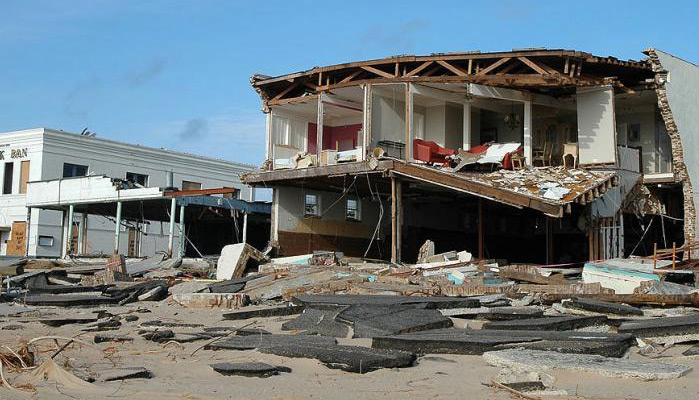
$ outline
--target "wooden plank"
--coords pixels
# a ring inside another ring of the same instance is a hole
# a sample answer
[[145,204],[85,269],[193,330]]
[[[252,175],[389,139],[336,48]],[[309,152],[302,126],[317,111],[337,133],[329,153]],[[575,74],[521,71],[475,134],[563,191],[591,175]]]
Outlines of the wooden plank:
[[484,75],[511,60],[511,57],[505,57],[495,62],[489,66],[483,69],[478,72],[479,75]]
[[20,168],[20,181],[19,194],[25,194],[27,190],[27,183],[29,182],[30,164],[30,160],[21,161]]
[[550,73],[536,63],[529,59],[529,58],[523,56],[516,58],[519,60],[523,63],[531,68],[538,73],[542,75],[547,75]]
[[300,85],[298,82],[294,82],[293,84],[289,86],[281,92],[271,99],[273,100],[277,100],[282,98],[292,90],[293,90],[299,86]]
[[442,60],[439,60],[436,62],[452,72],[458,76],[464,76],[468,75],[468,72],[463,70],[463,69],[446,61]]
[[428,77],[432,76],[435,72],[442,68],[440,65],[437,65],[427,71],[423,74],[422,73],[422,77]]
[[11,238],[6,244],[6,255],[18,256],[22,256],[26,255],[26,222],[22,221],[16,221],[12,223],[11,230]]
[[364,71],[362,69],[358,69],[340,81],[341,84],[347,83],[351,81]]
[[428,61],[423,63],[417,67],[406,74],[403,76],[410,77],[414,76],[422,71],[434,63],[434,61]]
[[395,76],[391,74],[376,68],[369,66],[362,66],[361,68],[367,71],[386,78],[394,78]]

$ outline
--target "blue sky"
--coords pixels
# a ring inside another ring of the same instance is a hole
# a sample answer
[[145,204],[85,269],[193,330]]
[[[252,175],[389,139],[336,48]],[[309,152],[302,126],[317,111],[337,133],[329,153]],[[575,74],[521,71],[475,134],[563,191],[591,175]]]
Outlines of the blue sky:
[[310,1],[127,1],[71,0],[57,1],[1,0],[0,5],[0,132],[43,126],[79,133],[86,126],[100,137],[185,151],[259,165],[264,155],[264,119],[259,98],[248,82],[253,73],[277,75],[329,64],[395,55],[476,50],[495,51],[526,47],[567,48],[623,58],[640,59],[642,49],[653,46],[699,64],[699,29],[696,23],[699,7],[696,2],[606,1],[565,2],[557,1],[354,1],[350,2]]

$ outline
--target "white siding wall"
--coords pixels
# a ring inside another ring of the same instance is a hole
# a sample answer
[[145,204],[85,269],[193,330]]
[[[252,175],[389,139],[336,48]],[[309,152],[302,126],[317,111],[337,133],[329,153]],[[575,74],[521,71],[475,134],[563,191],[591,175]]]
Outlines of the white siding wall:
[[[127,172],[149,175],[148,185],[152,187],[166,187],[167,171],[174,171],[174,185],[181,188],[183,180],[203,183],[201,188],[234,187],[240,190],[242,199],[249,199],[249,188],[240,182],[239,175],[252,168],[251,166],[150,148],[44,129],[35,129],[25,131],[0,133],[0,151],[7,145],[11,148],[27,147],[29,151],[30,169],[30,181],[57,179],[62,178],[64,162],[89,166],[89,174],[102,175],[124,179]],[[45,210],[33,210],[29,239],[29,255],[60,256],[62,216],[60,212]],[[88,229],[85,253],[112,253],[114,224],[105,218],[91,214],[88,218]],[[0,226],[11,226],[12,221],[26,221],[25,195],[0,195]],[[145,229],[149,234],[142,237],[141,254],[146,255],[167,249],[168,223],[153,222]],[[38,235],[54,236],[54,246],[38,246]],[[16,162],[13,183],[13,193],[19,192],[20,163]],[[120,252],[126,254],[128,245],[128,234],[123,230],[120,239]],[[0,254],[5,254],[5,241],[8,233],[3,232]],[[82,215],[76,214],[75,221],[82,221]],[[0,168],[0,182],[2,182],[2,172],[5,168]]]

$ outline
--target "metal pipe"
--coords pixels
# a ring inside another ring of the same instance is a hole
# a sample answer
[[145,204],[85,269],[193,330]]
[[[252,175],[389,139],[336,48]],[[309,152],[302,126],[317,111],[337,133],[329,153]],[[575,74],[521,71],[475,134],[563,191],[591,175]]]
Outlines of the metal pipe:
[[117,204],[116,215],[115,227],[114,242],[114,253],[116,256],[119,252],[119,242],[120,230],[122,210],[122,202],[118,200]]
[[177,208],[176,199],[174,196],[171,200],[170,218],[169,225],[168,253],[171,257],[173,254],[174,232],[175,230],[175,221]]

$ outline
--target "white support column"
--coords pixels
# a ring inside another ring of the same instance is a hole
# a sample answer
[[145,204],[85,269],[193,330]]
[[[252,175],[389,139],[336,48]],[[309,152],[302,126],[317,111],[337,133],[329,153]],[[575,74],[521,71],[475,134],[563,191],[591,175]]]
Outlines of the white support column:
[[76,249],[73,248],[73,237],[74,215],[74,205],[70,203],[69,207],[68,216],[67,242],[68,246],[67,247],[67,255],[73,254]]
[[243,217],[243,226],[242,241],[243,243],[247,243],[247,239],[248,221],[248,213],[246,212],[244,212]]
[[168,253],[171,258],[173,254],[174,235],[177,207],[176,198],[172,197],[171,201],[170,218],[169,225],[168,248]]
[[121,224],[122,206],[122,202],[118,200],[117,204],[116,215],[115,227],[114,240],[114,253],[115,255],[119,253],[120,232]]
[[81,213],[81,219],[78,228],[77,248],[75,249],[74,249],[77,254],[81,254],[83,245],[82,244],[84,231],[83,233],[83,230],[85,222],[85,213]]
[[180,207],[179,230],[180,230],[179,249],[179,256],[184,257],[186,247],[185,226],[185,206],[183,203]]
[[67,251],[66,240],[67,235],[66,232],[66,228],[67,222],[66,224],[67,216],[67,211],[63,210],[62,212],[61,229],[61,238],[60,257],[63,258],[67,255],[66,249]]
[[[26,223],[25,242],[25,255],[29,256],[30,243],[31,237],[31,220],[32,208],[28,206],[27,211]],[[38,241],[38,234],[37,236],[37,243]]]
[[408,162],[413,162],[413,139],[414,135],[413,116],[413,103],[414,99],[413,90],[413,83],[406,83],[406,138],[404,159]]
[[463,137],[462,150],[469,150],[471,145],[471,105],[469,101],[465,101],[463,105]]
[[362,137],[362,160],[366,159],[367,156],[370,149],[371,139],[370,133],[371,125],[371,102],[372,96],[371,89],[371,85],[365,84],[363,87],[364,94],[363,103],[363,114]]
[[323,125],[324,117],[323,119],[324,110],[323,99],[323,95],[321,92],[318,97],[317,121],[316,144],[316,153],[318,157],[318,162],[320,159],[320,155],[322,150],[323,136]]
[[272,128],[272,124],[273,112],[270,110],[266,115],[266,133],[265,160],[271,160],[273,157],[273,147]]
[[523,138],[524,156],[526,159],[526,165],[531,166],[532,164],[532,103],[529,101],[523,101],[524,110],[523,132],[524,132]]

